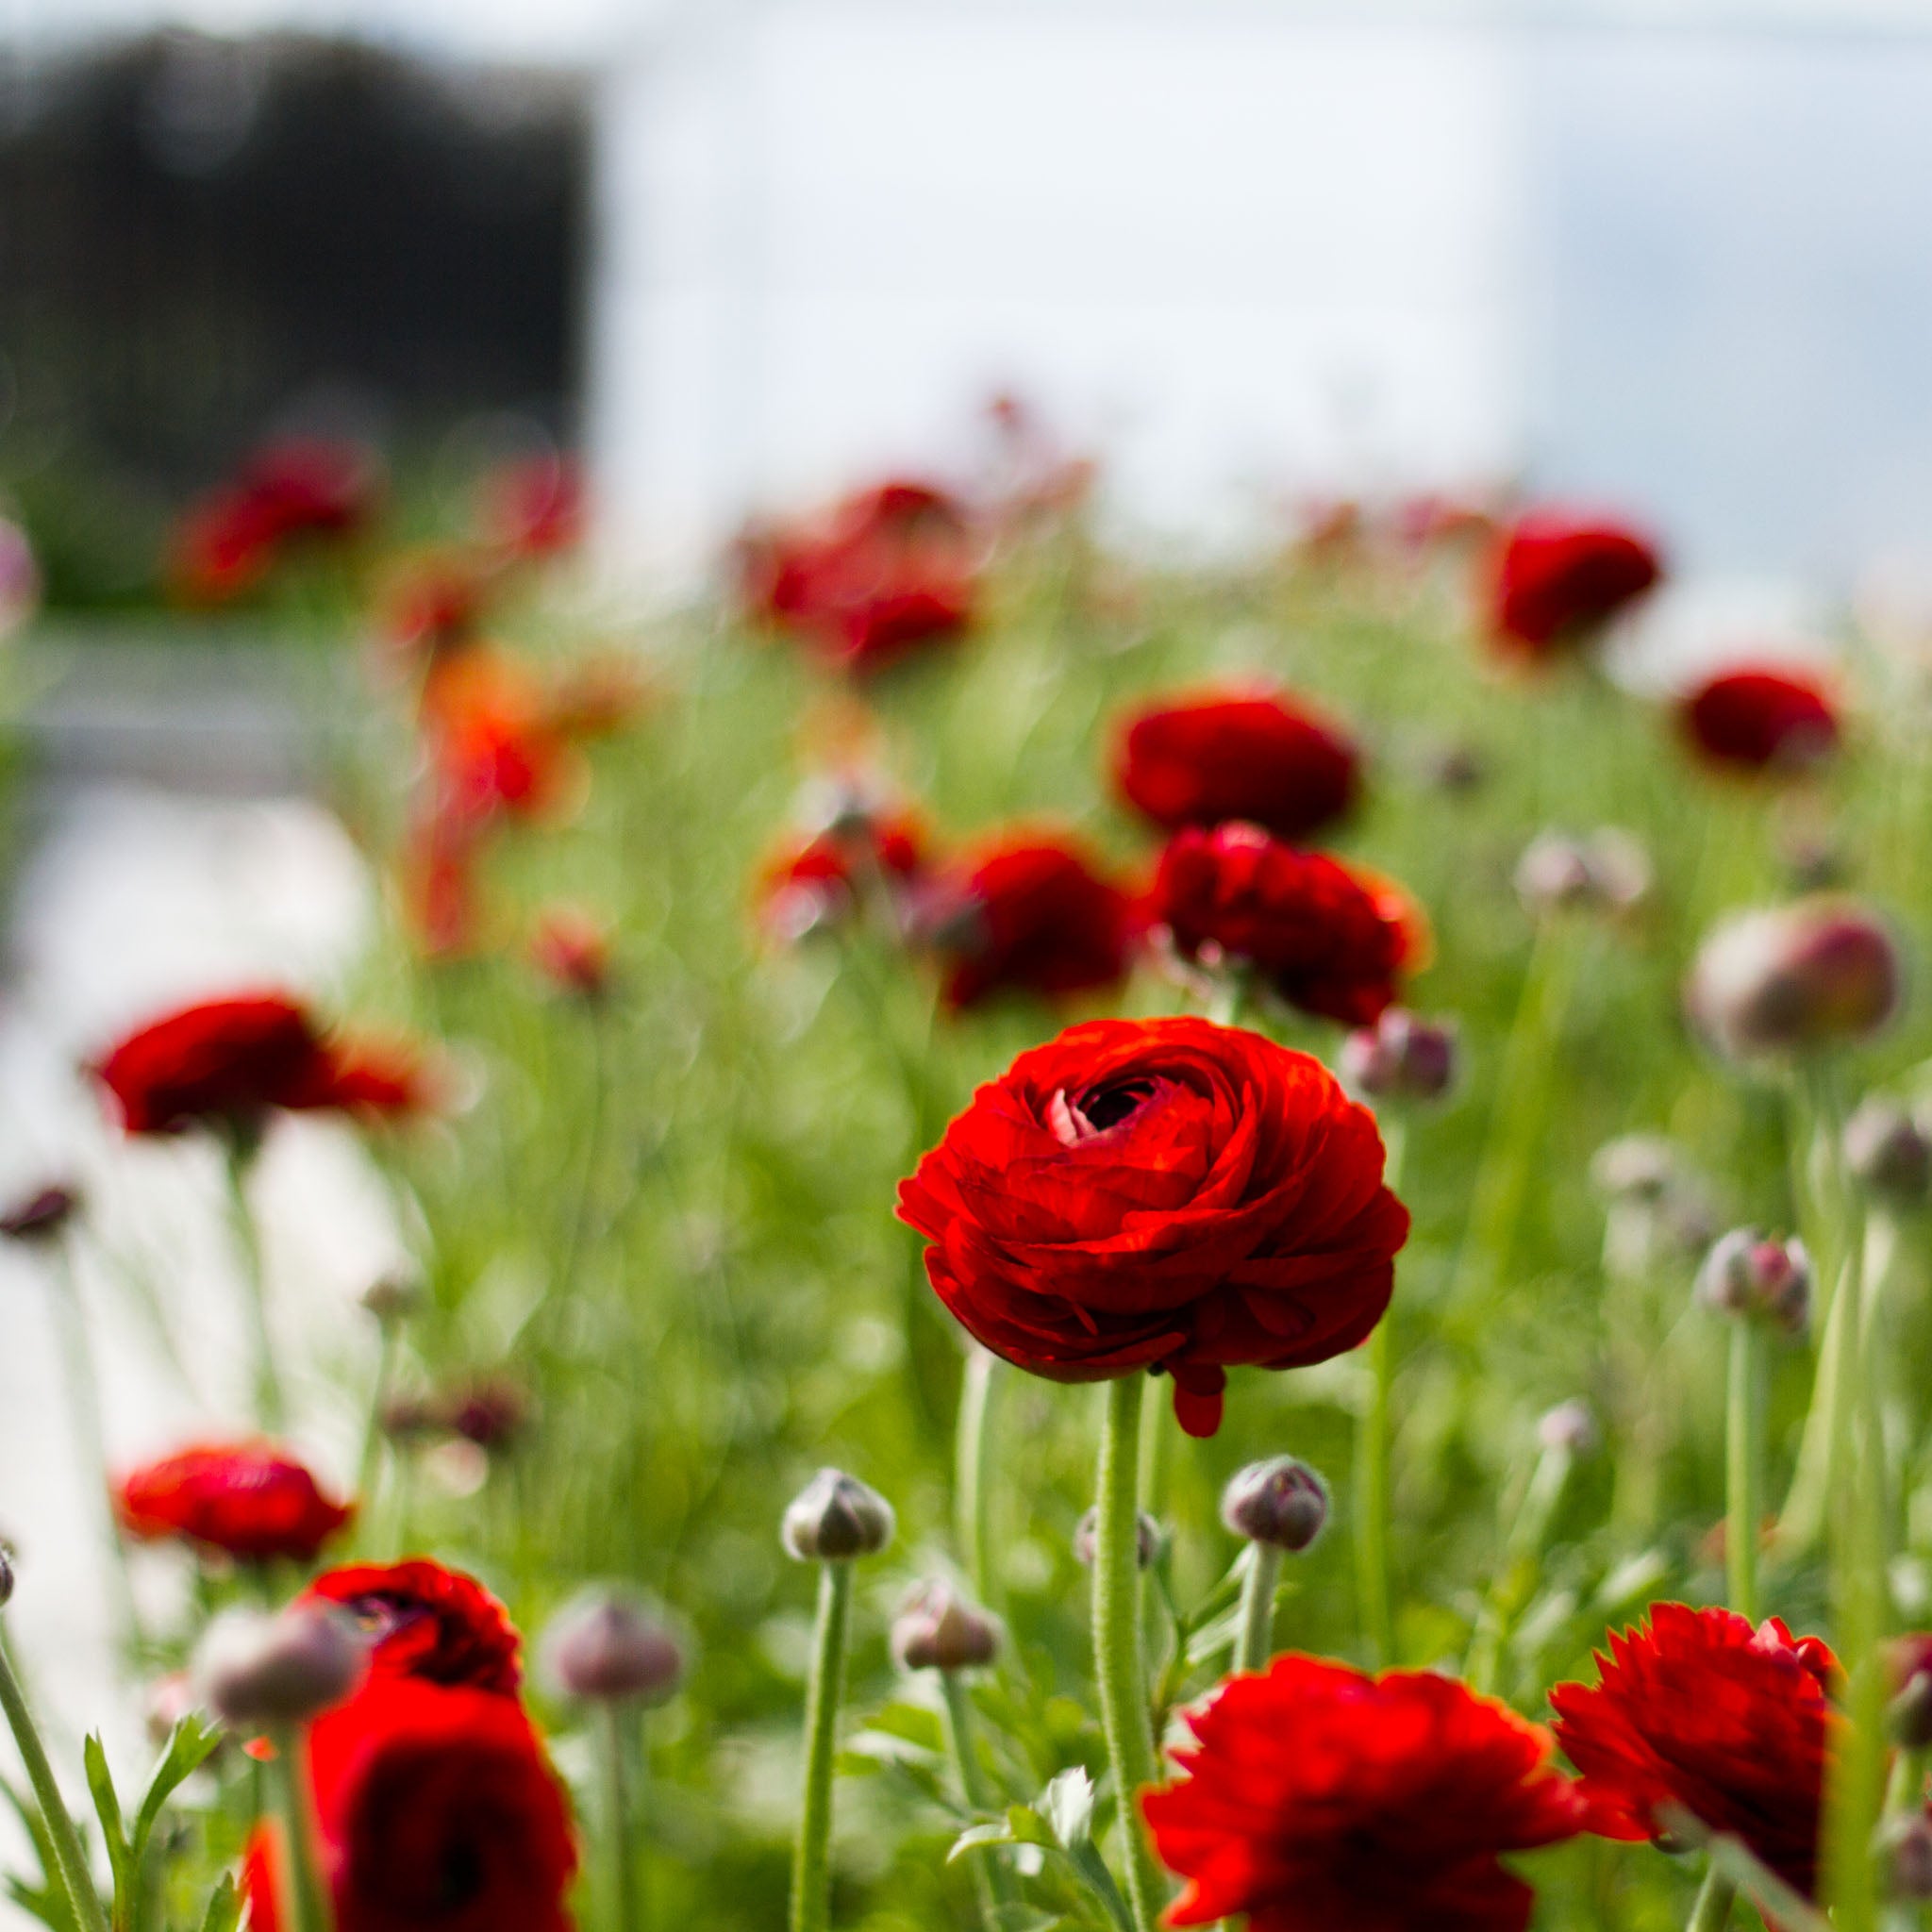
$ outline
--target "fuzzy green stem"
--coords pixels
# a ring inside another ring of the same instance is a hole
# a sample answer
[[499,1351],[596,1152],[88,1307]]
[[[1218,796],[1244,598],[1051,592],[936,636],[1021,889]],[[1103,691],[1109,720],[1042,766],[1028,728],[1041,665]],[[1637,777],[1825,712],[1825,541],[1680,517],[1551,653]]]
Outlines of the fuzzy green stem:
[[252,1159],[252,1152],[238,1138],[228,1140],[224,1151],[232,1223],[240,1252],[245,1298],[255,1345],[258,1415],[263,1428],[273,1434],[280,1433],[287,1424],[287,1404],[272,1332],[265,1271],[258,1229],[247,1197],[247,1177]]
[[1153,1932],[1166,1890],[1139,1812],[1138,1794],[1158,1778],[1141,1645],[1138,1554],[1138,1441],[1145,1375],[1132,1373],[1108,1383],[1098,1462],[1092,1607],[1096,1678],[1126,1855],[1127,1897],[1135,1932]]
[[838,1711],[841,1694],[852,1591],[852,1565],[843,1561],[826,1561],[821,1567],[814,1646],[806,1707],[807,1757],[800,1824],[794,1853],[789,1922],[790,1932],[826,1932],[830,1923],[830,1850],[834,1763]]
[[1687,1927],[1687,1932],[1723,1932],[1729,1924],[1736,1896],[1736,1887],[1713,1866],[1707,1872]]
[[996,1585],[991,1538],[991,1466],[993,1433],[991,1423],[996,1402],[1000,1362],[991,1352],[974,1343],[968,1356],[961,1385],[956,1440],[956,1540],[979,1602],[996,1609]]
[[640,1932],[643,1923],[638,1882],[636,1852],[633,1837],[633,1809],[626,1756],[626,1724],[635,1715],[635,1706],[623,1699],[608,1699],[603,1706],[598,1732],[599,1768],[603,1791],[604,1825],[609,1867],[610,1926],[617,1932]]
[[[962,1795],[971,1810],[982,1813],[995,1810],[995,1801],[978,1759],[970,1697],[959,1672],[942,1669],[939,1674],[947,1713],[949,1736]],[[1005,1928],[1020,1900],[1014,1874],[1001,1846],[990,1846],[972,1860],[982,1918],[988,1926]]]
[[289,1932],[334,1932],[333,1906],[322,1878],[316,1856],[316,1831],[308,1791],[307,1735],[293,1726],[279,1726],[271,1735],[275,1756],[267,1770],[285,1853],[280,1864],[280,1911]]
[[17,1745],[37,1801],[58,1870],[48,1876],[57,1878],[66,1894],[75,1924],[85,1932],[109,1932],[109,1920],[94,1885],[80,1840],[58,1789],[4,1637],[0,1637],[0,1705]]
[[1273,1653],[1273,1632],[1274,1603],[1281,1564],[1281,1550],[1264,1543],[1252,1542],[1248,1551],[1248,1565],[1241,1591],[1239,1631],[1234,1659],[1237,1672],[1257,1672],[1265,1668]]
[[1758,1616],[1758,1546],[1762,1515],[1762,1474],[1764,1457],[1764,1339],[1759,1322],[1748,1314],[1735,1317],[1730,1341],[1727,1401],[1725,1557],[1729,1607],[1755,1623]]

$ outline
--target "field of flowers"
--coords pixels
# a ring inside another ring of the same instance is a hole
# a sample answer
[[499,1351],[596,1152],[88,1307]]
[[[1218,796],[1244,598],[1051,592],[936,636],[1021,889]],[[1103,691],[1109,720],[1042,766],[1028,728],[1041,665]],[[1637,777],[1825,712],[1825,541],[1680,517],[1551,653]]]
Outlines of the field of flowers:
[[[154,1790],[112,1790],[103,1758],[46,1765],[12,1663],[0,1690],[25,1772],[8,1782],[41,1855],[14,1895],[62,1932],[258,1925],[286,1932],[634,1932],[680,1925],[882,1932],[1243,1923],[1264,1932],[1914,1925],[1932,1885],[1932,1484],[1924,1218],[1932,1174],[1932,1035],[1911,972],[1928,939],[1927,641],[1845,634],[1829,681],[1748,662],[1690,692],[1639,696],[1604,675],[1602,654],[1668,565],[1644,533],[1552,509],[1423,504],[1326,514],[1273,558],[1210,571],[1141,566],[1092,538],[1081,472],[1032,459],[1017,433],[1008,475],[974,491],[895,481],[742,540],[714,604],[619,624],[582,589],[569,472],[539,461],[490,477],[468,524],[406,547],[388,536],[362,455],[316,445],[267,450],[183,523],[169,567],[178,595],[225,607],[295,598],[359,695],[329,732],[335,802],[390,885],[388,939],[340,999],[254,986],[106,1042],[87,1077],[124,1130],[227,1163],[239,1253],[253,1257],[252,1165],[287,1111],[346,1116],[389,1177],[417,1268],[368,1286],[366,1334],[342,1338],[368,1438],[358,1470],[316,1466],[256,1301],[234,1314],[260,1337],[258,1409],[171,1459],[113,1474],[116,1566],[192,1570],[185,1619],[125,1630],[158,1724]],[[57,1173],[0,1222],[58,1279],[91,1240],[87,1202]]]

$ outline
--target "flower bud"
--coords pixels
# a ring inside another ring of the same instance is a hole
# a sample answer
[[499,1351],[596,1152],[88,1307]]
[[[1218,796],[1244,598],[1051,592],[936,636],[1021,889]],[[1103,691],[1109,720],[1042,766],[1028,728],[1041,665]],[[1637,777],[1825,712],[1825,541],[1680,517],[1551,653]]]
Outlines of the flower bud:
[[891,1543],[895,1528],[894,1511],[885,1499],[862,1482],[834,1468],[822,1468],[787,1508],[781,1524],[781,1539],[788,1553],[800,1561],[839,1561],[878,1554]]
[[41,1189],[0,1216],[0,1236],[26,1243],[50,1243],[58,1238],[82,1203],[77,1189],[56,1183]]
[[1876,1199],[1900,1208],[1921,1206],[1932,1189],[1932,1141],[1903,1105],[1880,1095],[1870,1095],[1856,1108],[1845,1126],[1843,1144],[1847,1166]]
[[1916,1808],[1885,1823],[1881,1837],[1888,1894],[1896,1899],[1914,1901],[1932,1899],[1932,1823],[1923,1809]]
[[208,1704],[221,1720],[234,1729],[274,1729],[305,1722],[342,1702],[357,1689],[368,1668],[368,1644],[352,1621],[333,1607],[299,1602],[272,1616],[236,1610],[216,1619],[204,1639],[196,1657],[196,1674]]
[[1600,1441],[1600,1433],[1594,1414],[1588,1403],[1578,1398],[1573,1398],[1553,1407],[1542,1415],[1538,1424],[1538,1437],[1541,1447],[1546,1452],[1566,1454],[1578,1458],[1593,1454]]
[[1884,921],[1858,903],[1841,898],[1815,898],[1736,916],[1718,926],[1698,953],[1686,991],[1686,1008],[1698,1029],[1725,1056],[1738,1059],[1800,1054],[1864,1039],[1879,1030],[1895,1014],[1903,995],[1904,969],[1899,945]]
[[0,1607],[5,1607],[10,1601],[15,1588],[15,1574],[11,1550],[0,1543]]
[[1373,1026],[1357,1029],[1344,1037],[1338,1067],[1346,1085],[1371,1099],[1438,1100],[1447,1091],[1455,1076],[1457,1054],[1454,1025],[1425,1022],[1405,1009],[1391,1007]]
[[991,1618],[969,1603],[942,1580],[920,1584],[908,1598],[891,1631],[891,1648],[895,1660],[906,1670],[936,1669],[950,1672],[991,1662],[998,1648],[998,1629]]
[[550,1622],[541,1641],[540,1661],[546,1679],[566,1696],[585,1702],[660,1702],[674,1691],[683,1676],[684,1661],[679,1645],[669,1630],[634,1595],[612,1589],[592,1589],[574,1600]]
[[421,1283],[412,1276],[399,1272],[391,1272],[377,1277],[364,1290],[361,1298],[363,1307],[377,1323],[386,1326],[406,1321],[421,1308],[425,1297]]
[[1552,831],[1540,834],[1524,852],[1513,879],[1524,908],[1538,917],[1563,910],[1625,911],[1641,901],[1651,889],[1652,870],[1647,852],[1631,834],[1606,826],[1581,839]]
[[1885,1649],[1885,1666],[1893,1692],[1887,1713],[1888,1727],[1895,1742],[1909,1750],[1932,1750],[1932,1635],[1917,1634],[1895,1639]]
[[1232,1477],[1223,1491],[1220,1510],[1223,1523],[1231,1532],[1251,1541],[1290,1552],[1305,1551],[1324,1529],[1329,1511],[1329,1497],[1320,1474],[1290,1455],[1247,1464]]
[[1715,1242],[1699,1271],[1695,1286],[1695,1296],[1704,1306],[1719,1313],[1766,1320],[1793,1336],[1803,1334],[1809,1321],[1812,1276],[1808,1256],[1801,1239],[1769,1240],[1753,1228],[1736,1228]]
[[[1144,1510],[1137,1515],[1136,1559],[1138,1569],[1146,1570],[1158,1560],[1165,1545],[1165,1534],[1157,1519]],[[1097,1511],[1090,1507],[1076,1524],[1073,1542],[1074,1555],[1081,1566],[1091,1568],[1096,1559]]]

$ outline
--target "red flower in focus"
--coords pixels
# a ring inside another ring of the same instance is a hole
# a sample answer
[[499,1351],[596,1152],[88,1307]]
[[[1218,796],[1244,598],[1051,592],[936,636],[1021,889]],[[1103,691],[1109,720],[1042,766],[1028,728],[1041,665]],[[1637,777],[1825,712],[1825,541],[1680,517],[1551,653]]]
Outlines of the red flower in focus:
[[924,876],[926,854],[924,831],[911,815],[858,812],[770,858],[759,872],[756,889],[761,922],[774,936],[788,941],[848,919],[874,888],[882,888],[897,909]]
[[1734,1835],[1779,1876],[1808,1896],[1814,1891],[1825,1765],[1838,1722],[1826,1693],[1838,1665],[1819,1639],[1795,1640],[1776,1618],[1757,1626],[1728,1610],[1663,1604],[1652,1607],[1649,1625],[1609,1638],[1610,1657],[1597,1656],[1598,1685],[1560,1685],[1551,1694],[1558,1743],[1578,1770],[1594,1811],[1591,1828],[1606,1837],[1633,1841],[1664,1833],[1659,1807],[1680,1806],[1716,1833]]
[[1312,1013],[1357,1027],[1372,1024],[1397,999],[1399,975],[1426,962],[1429,942],[1426,925],[1414,903],[1393,884],[1324,855],[1299,852],[1250,824],[1233,824],[1177,833],[1163,852],[1147,902],[1148,920],[1168,929],[1176,951],[1191,961],[1216,954],[1249,963],[1284,999]]
[[425,1558],[387,1565],[351,1565],[331,1570],[312,1580],[306,1596],[341,1606],[358,1621],[372,1642],[371,1671],[515,1696],[521,1681],[518,1636],[502,1604],[475,1578]]
[[1195,1741],[1174,1754],[1190,1776],[1140,1800],[1160,1858],[1190,1883],[1165,1922],[1183,1927],[1242,1915],[1253,1932],[1524,1932],[1535,1902],[1531,1889],[1501,1864],[1499,1855],[1563,1842],[1584,1828],[1586,1807],[1574,1784],[1552,1769],[1550,1734],[1451,1679],[1427,1672],[1389,1672],[1376,1678],[1330,1661],[1287,1654],[1263,1673],[1232,1677],[1187,1718]]
[[1585,639],[1658,582],[1662,568],[1657,552],[1647,539],[1621,525],[1547,509],[1526,512],[1504,536],[1494,562],[1491,621],[1497,641],[1522,655],[1539,658],[1560,645]]
[[129,1134],[175,1133],[199,1124],[249,1131],[271,1109],[354,1111],[373,1116],[418,1110],[430,1103],[428,1085],[420,1058],[406,1048],[325,1039],[306,1008],[281,993],[262,993],[200,1003],[178,1009],[124,1038],[92,1071],[115,1101],[123,1125]]
[[575,464],[553,452],[507,461],[489,474],[482,485],[481,520],[485,541],[515,556],[533,558],[556,555],[575,547],[581,540],[585,522],[585,493],[582,475]]
[[1161,703],[1131,716],[1119,737],[1114,758],[1115,782],[1121,795],[1164,830],[1245,820],[1291,841],[1303,840],[1344,816],[1357,796],[1360,763],[1355,746],[1333,726],[1281,696],[1228,691]]
[[1076,847],[1054,837],[1018,834],[955,863],[933,880],[922,895],[916,918],[922,937],[946,962],[945,998],[956,1008],[969,1008],[1002,991],[1018,991],[1057,997],[1112,987],[1124,976],[1139,928],[1133,897],[1099,872]]
[[132,1471],[117,1486],[115,1500],[121,1521],[131,1535],[142,1541],[179,1540],[249,1562],[285,1557],[307,1562],[351,1519],[354,1507],[326,1497],[307,1466],[268,1443],[196,1446]]
[[[391,1675],[376,1675],[360,1692],[317,1720],[310,1732],[310,1773],[325,1880],[332,1894],[337,1932],[571,1932],[565,1900],[578,1863],[567,1803],[527,1717],[514,1699],[481,1690],[446,1688]],[[281,1854],[276,1833],[263,1828],[250,1847],[243,1881],[254,1932],[279,1932],[277,1878]]]
[[874,671],[921,646],[956,637],[971,625],[975,606],[978,554],[967,512],[953,497],[926,484],[895,480],[846,499],[820,529],[754,533],[740,545],[740,591],[752,614],[803,637],[846,670]]
[[1218,1427],[1226,1365],[1302,1366],[1331,1358],[1363,1341],[1386,1309],[1409,1215],[1382,1181],[1384,1150],[1373,1115],[1351,1101],[1320,1062],[1249,1032],[1180,1018],[1081,1024],[1018,1058],[1000,1079],[982,1087],[899,1191],[898,1216],[930,1240],[924,1261],[933,1290],[976,1341],[1028,1372],[1066,1383],[1108,1379],[1148,1368],[1171,1373],[1182,1426],[1200,1436]]
[[575,907],[557,906],[543,912],[530,945],[531,959],[537,970],[559,991],[592,1003],[602,1000],[610,991],[612,977],[611,941],[608,926],[592,915]]
[[1684,730],[1694,748],[1717,764],[1756,771],[1776,768],[1792,772],[1820,762],[1836,747],[1839,736],[1838,717],[1826,691],[1816,682],[1795,674],[1768,669],[1744,668],[1712,676],[1684,699],[1680,714]]

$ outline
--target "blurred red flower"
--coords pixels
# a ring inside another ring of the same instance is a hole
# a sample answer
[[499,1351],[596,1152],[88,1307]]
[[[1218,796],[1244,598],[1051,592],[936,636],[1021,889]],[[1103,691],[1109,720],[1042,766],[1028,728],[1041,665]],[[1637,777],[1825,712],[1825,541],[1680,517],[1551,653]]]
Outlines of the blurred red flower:
[[1124,975],[1139,926],[1133,896],[1096,869],[1078,847],[1052,834],[1015,833],[954,862],[933,877],[920,896],[914,920],[921,939],[937,952],[946,966],[945,998],[956,1008],[969,1008],[998,992],[1016,990],[1054,997],[1114,987]]
[[1712,676],[1683,699],[1680,723],[1693,747],[1714,763],[1751,770],[1777,769],[1794,771],[1822,762],[1837,746],[1840,724],[1832,702],[1823,685],[1801,675],[1766,668],[1740,668]]
[[494,590],[491,572],[480,562],[459,552],[438,552],[414,557],[392,575],[382,598],[381,624],[384,639],[410,666],[474,641]]
[[772,934],[787,941],[848,918],[875,887],[883,888],[897,908],[925,874],[926,843],[924,828],[910,814],[861,812],[775,852],[759,870],[756,890],[760,920]]
[[1409,1215],[1382,1181],[1384,1150],[1373,1115],[1351,1101],[1321,1063],[1253,1033],[1176,1018],[1091,1021],[1018,1058],[1001,1078],[983,1087],[899,1191],[898,1216],[929,1239],[924,1265],[934,1291],[976,1340],[1015,1365],[1055,1381],[1091,1382],[1155,1367],[1174,1376],[1176,1412],[1191,1434],[1210,1435],[1219,1424],[1226,1365],[1287,1368],[1326,1360],[1363,1341],[1386,1309]]
[[507,460],[486,475],[481,487],[481,522],[484,540],[514,556],[533,558],[553,556],[575,547],[583,535],[586,507],[583,476],[575,463],[554,452]]
[[530,943],[531,961],[539,973],[559,991],[585,1001],[597,1002],[609,993],[612,977],[611,938],[608,926],[596,916],[578,907],[558,905],[542,911]]
[[1283,840],[1299,841],[1342,818],[1356,800],[1360,780],[1357,748],[1339,729],[1285,696],[1230,691],[1166,701],[1131,715],[1119,734],[1114,758],[1115,785],[1123,797],[1165,830],[1241,819],[1262,826]]
[[307,1008],[285,994],[271,992],[221,999],[184,1007],[122,1039],[92,1070],[116,1104],[122,1124],[129,1134],[175,1133],[199,1124],[252,1131],[269,1110],[345,1110],[377,1117],[419,1110],[431,1104],[430,1083],[420,1056],[403,1045],[326,1039]]
[[1583,1829],[1586,1808],[1574,1784],[1552,1768],[1550,1734],[1451,1679],[1429,1672],[1390,1672],[1376,1678],[1326,1659],[1287,1654],[1263,1673],[1232,1677],[1187,1716],[1194,1741],[1174,1754],[1189,1777],[1140,1799],[1160,1859],[1190,1883],[1165,1922],[1184,1927],[1243,1915],[1252,1932],[1523,1932],[1535,1902],[1530,1887],[1501,1865],[1499,1855],[1563,1842]]
[[1776,1618],[1757,1626],[1731,1611],[1662,1603],[1651,1608],[1649,1625],[1608,1637],[1610,1656],[1597,1655],[1598,1685],[1564,1684],[1551,1692],[1557,1741],[1579,1772],[1593,1811],[1591,1829],[1607,1838],[1635,1841],[1665,1833],[1658,1807],[1678,1805],[1715,1832],[1735,1835],[1785,1881],[1807,1895],[1814,1893],[1825,1767],[1838,1724],[1827,1694],[1837,1662],[1821,1640],[1795,1640]]
[[179,1540],[249,1562],[285,1557],[306,1562],[353,1517],[353,1507],[326,1496],[306,1465],[272,1444],[251,1442],[195,1446],[132,1471],[118,1483],[114,1499],[121,1521],[131,1535],[142,1541]]
[[957,637],[971,625],[975,608],[979,554],[970,517],[961,503],[937,488],[917,481],[891,481],[845,499],[821,526],[754,532],[741,542],[738,560],[741,595],[753,616],[797,634],[846,670],[875,671],[920,646]]
[[1584,640],[1655,585],[1662,575],[1658,554],[1646,538],[1620,525],[1546,508],[1526,512],[1505,533],[1494,558],[1490,619],[1497,642],[1520,655],[1538,658],[1563,645]]
[[[333,1897],[336,1932],[571,1932],[565,1901],[578,1863],[567,1802],[526,1715],[512,1697],[378,1674],[346,1703],[319,1718],[310,1733],[310,1772],[324,1876]],[[243,1879],[254,1932],[279,1932],[277,1881],[281,1854],[276,1830],[263,1827],[250,1846]]]
[[1398,997],[1398,976],[1426,962],[1430,935],[1418,907],[1394,884],[1322,854],[1299,852],[1252,824],[1235,824],[1177,832],[1161,856],[1147,903],[1147,919],[1170,932],[1175,951],[1191,961],[1218,955],[1248,963],[1285,999],[1312,1013],[1357,1027],[1374,1023]]
[[477,824],[499,814],[534,819],[552,811],[574,793],[578,776],[577,756],[558,723],[541,682],[531,671],[504,655],[478,646],[436,661],[424,684],[421,723],[439,812]]
[[387,1565],[368,1564],[337,1567],[313,1579],[306,1593],[310,1598],[341,1606],[353,1615],[371,1641],[371,1671],[514,1696],[520,1688],[519,1638],[502,1604],[472,1576],[427,1559],[411,1559]]

